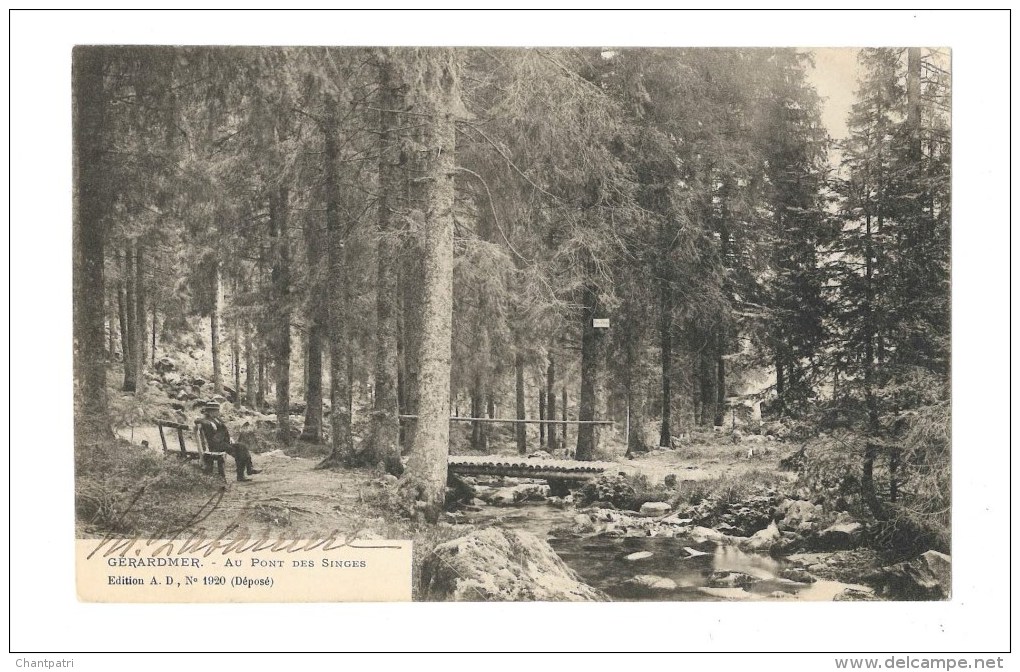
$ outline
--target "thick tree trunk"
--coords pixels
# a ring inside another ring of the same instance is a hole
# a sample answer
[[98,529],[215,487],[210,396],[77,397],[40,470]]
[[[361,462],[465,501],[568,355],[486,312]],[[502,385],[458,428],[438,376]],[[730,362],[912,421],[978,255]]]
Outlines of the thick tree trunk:
[[309,330],[306,352],[306,388],[305,393],[306,407],[302,439],[317,444],[322,443],[323,437],[323,393],[322,389],[323,367],[323,349],[322,345],[323,327],[314,318]]
[[701,425],[708,426],[713,425],[716,400],[715,384],[717,380],[713,359],[707,348],[700,356],[700,372],[699,377],[701,397]]
[[692,366],[691,377],[691,393],[692,415],[692,426],[696,427],[701,425],[702,410],[701,399],[701,357],[697,356]]
[[[486,400],[486,410],[488,418],[493,419],[496,417],[495,412],[495,400],[491,391],[487,393]],[[485,436],[486,446],[489,446],[492,436],[494,423],[484,423],[487,425],[481,429]]]
[[323,442],[323,341],[326,317],[324,308],[326,293],[321,281],[322,259],[322,237],[315,222],[306,222],[304,227],[305,243],[305,258],[310,285],[307,308],[309,325],[306,341],[304,375],[306,405],[304,423],[301,436],[303,440],[318,444]]
[[671,443],[672,430],[671,426],[672,404],[671,389],[672,367],[672,325],[673,319],[672,298],[668,282],[664,278],[660,283],[660,355],[661,377],[661,419],[659,441],[659,446],[669,447]]
[[245,324],[245,335],[244,335],[246,386],[246,399],[247,405],[251,408],[257,408],[257,398],[256,381],[257,365],[252,342],[252,336],[249,324]]
[[289,209],[289,189],[283,185],[270,190],[269,206],[270,224],[274,250],[271,274],[274,303],[271,348],[274,367],[274,376],[276,391],[276,407],[278,438],[286,446],[292,441],[290,422],[290,359],[291,355],[290,252],[288,227]]
[[564,423],[562,426],[562,446],[564,450],[567,450],[568,442],[568,426],[566,423],[568,416],[567,407],[568,409],[568,395],[565,383],[562,389],[562,395],[561,412]]
[[544,450],[546,446],[546,427],[545,420],[547,419],[546,414],[546,391],[540,388],[539,391],[539,430],[539,447]]
[[[634,373],[639,355],[637,351],[637,343],[628,348],[625,378],[625,411],[626,431],[625,436],[627,444],[626,455],[631,455],[636,452],[644,452],[648,450],[643,431],[645,420],[645,395],[641,385]],[[661,445],[671,446],[668,442]]]
[[156,358],[157,342],[158,322],[157,309],[154,300],[152,307],[151,343],[150,356],[150,363],[154,368]]
[[135,392],[137,387],[138,341],[137,335],[136,296],[134,278],[134,256],[132,243],[128,242],[125,247],[123,274],[125,290],[126,322],[127,326],[126,334],[127,338],[125,350],[123,391]]
[[[550,356],[546,374],[546,402],[547,406],[546,413],[548,419],[552,420],[556,420],[556,395],[554,387],[555,383],[555,364],[554,359]],[[548,444],[548,448],[551,452],[558,448],[558,442],[555,424],[549,424],[547,428]]]
[[[368,459],[374,464],[382,463],[388,473],[399,476],[404,471],[400,456],[400,433],[398,389],[398,328],[397,317],[398,285],[395,265],[398,249],[393,236],[395,228],[393,214],[400,206],[400,195],[402,191],[401,153],[396,130],[398,121],[396,113],[384,110],[380,115],[379,163],[379,196],[377,206],[377,221],[379,232],[377,247],[376,282],[376,343],[373,374],[375,395],[373,401],[372,423],[369,436]],[[379,77],[380,92],[379,107],[383,110],[403,109],[404,101],[399,93],[402,78],[396,73],[391,53],[384,53],[380,55]]]
[[[486,396],[484,379],[480,372],[476,372],[473,385],[471,399],[472,413],[472,417],[483,417],[485,410],[485,402]],[[488,436],[487,423],[475,422],[472,425],[471,443],[472,449],[481,452],[486,452],[488,449]]]
[[117,290],[117,296],[121,351],[121,359],[123,364],[124,374],[124,384],[126,389],[128,374],[128,369],[131,365],[130,352],[130,338],[126,307],[126,290],[122,279],[118,281]]
[[267,368],[265,355],[260,348],[257,359],[258,363],[258,390],[255,407],[261,413],[265,407],[267,392]]
[[[581,324],[581,363],[580,368],[581,378],[578,421],[594,421],[598,400],[598,380],[600,360],[600,343],[601,337],[594,328],[593,322],[598,310],[596,288],[589,284],[584,287],[582,299]],[[579,424],[575,459],[589,461],[594,459],[598,443],[598,437],[596,426],[592,424]]]
[[328,272],[328,299],[327,306],[330,356],[331,440],[331,454],[320,466],[352,465],[355,460],[352,430],[352,387],[349,345],[350,288],[347,252],[348,237],[342,219],[338,171],[338,126],[332,119],[325,125],[325,170]]
[[452,49],[428,49],[419,58],[422,67],[421,78],[426,87],[420,111],[428,116],[425,149],[429,152],[425,177],[425,215],[421,235],[423,279],[423,298],[420,324],[418,418],[413,447],[403,485],[405,496],[413,502],[413,508],[429,522],[437,521],[442,511],[446,490],[450,424],[449,417],[453,282],[453,213],[455,190],[453,175],[455,164],[455,112],[460,109],[456,55]]
[[874,478],[874,466],[878,453],[878,445],[871,437],[876,437],[880,430],[878,402],[874,392],[875,384],[875,356],[874,345],[876,329],[874,314],[874,292],[873,283],[874,267],[873,263],[874,253],[872,242],[872,218],[868,214],[865,219],[866,225],[865,296],[864,373],[863,378],[866,409],[868,416],[868,439],[865,445],[862,467],[861,487],[863,500],[877,519],[886,518],[886,513],[877,493]]
[[211,333],[211,349],[213,372],[213,390],[215,394],[223,395],[223,385],[221,355],[222,315],[222,286],[219,261],[216,261],[213,276],[213,301],[210,315]]
[[112,363],[114,361],[115,343],[115,336],[116,328],[114,322],[116,318],[115,315],[110,315],[108,319],[107,346],[106,356],[108,361]]
[[106,235],[104,219],[107,211],[108,193],[104,184],[106,177],[103,148],[105,103],[103,51],[101,47],[75,47],[73,54],[72,70],[73,138],[74,148],[73,253],[74,257],[73,300],[74,357],[76,406],[75,425],[76,441],[111,433],[107,415],[106,365],[104,354],[105,245]]
[[[524,372],[525,367],[523,354],[519,352],[515,354],[514,362],[515,372],[515,401],[516,419],[521,420],[526,419]],[[520,422],[514,424],[515,432],[515,438],[518,454],[527,454],[527,442],[526,425]]]
[[[402,362],[402,373],[404,394],[405,414],[414,415],[418,414],[419,364],[420,335],[414,326],[421,322],[422,301],[421,292],[422,270],[420,260],[420,251],[416,241],[408,239],[403,247],[402,256],[403,262],[399,278],[402,304],[401,325],[403,355]],[[415,420],[403,424],[404,432],[404,449],[407,454],[413,449],[417,424]]]
[[[406,389],[405,360],[403,341],[403,325],[402,310],[398,310],[397,319],[396,349],[397,355],[397,385],[396,389],[397,401],[399,415],[405,415],[409,414]],[[406,419],[399,422],[399,432],[398,437],[401,454],[409,453],[410,445],[407,439],[409,427],[413,426],[414,422]],[[398,273],[398,287],[400,282]]]
[[717,336],[717,363],[716,400],[714,425],[721,426],[724,424],[726,389],[725,362],[725,353],[726,347],[725,328],[720,327]]
[[138,341],[137,375],[139,380],[142,380],[146,365],[148,361],[148,318],[147,295],[145,283],[145,246],[141,243],[136,243],[135,262],[135,272],[134,279],[136,287],[136,299],[137,303],[136,310]]
[[232,368],[233,373],[235,394],[234,399],[235,404],[240,407],[242,402],[241,371],[241,350],[236,318],[233,321],[231,332]]

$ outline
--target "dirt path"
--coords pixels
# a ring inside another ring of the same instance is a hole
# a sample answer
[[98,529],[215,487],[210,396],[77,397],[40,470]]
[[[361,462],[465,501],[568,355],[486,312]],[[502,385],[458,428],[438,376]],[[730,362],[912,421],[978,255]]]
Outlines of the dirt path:
[[[200,523],[207,533],[216,533],[236,526],[239,531],[254,534],[270,533],[274,538],[297,538],[303,535],[324,534],[336,529],[344,533],[361,529],[378,533],[387,523],[373,514],[365,499],[379,494],[384,488],[374,484],[375,479],[371,473],[361,470],[320,470],[315,468],[321,458],[290,457],[278,449],[253,455],[254,466],[263,473],[252,476],[249,482],[236,482],[233,461],[228,457],[225,464],[224,490],[215,507]],[[158,430],[154,427],[134,428],[134,443],[139,446],[143,440],[148,441],[150,451],[163,453]],[[197,499],[193,504],[196,511],[206,502]],[[130,432],[122,432],[122,437],[130,440]],[[177,445],[175,435],[170,448]]]

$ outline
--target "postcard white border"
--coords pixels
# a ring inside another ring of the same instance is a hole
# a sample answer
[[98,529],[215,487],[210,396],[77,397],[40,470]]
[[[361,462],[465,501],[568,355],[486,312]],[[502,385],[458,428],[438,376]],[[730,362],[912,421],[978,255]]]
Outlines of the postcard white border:
[[[11,497],[11,645],[15,650],[118,651],[257,649],[276,650],[785,650],[999,650],[1008,645],[1010,444],[1008,402],[1010,250],[1009,244],[1009,16],[1005,13],[849,12],[845,13],[576,13],[419,15],[407,12],[378,14],[295,14],[15,13],[11,18],[11,315],[10,365]],[[706,604],[334,605],[101,605],[77,603],[74,591],[71,451],[70,48],[77,43],[306,44],[414,44],[784,46],[950,45],[953,49],[954,93],[954,532],[954,600],[944,604]],[[184,640],[168,639],[166,625],[199,619],[237,624],[256,636],[237,637],[229,630],[196,629]],[[258,636],[257,623],[272,623],[273,637]]]

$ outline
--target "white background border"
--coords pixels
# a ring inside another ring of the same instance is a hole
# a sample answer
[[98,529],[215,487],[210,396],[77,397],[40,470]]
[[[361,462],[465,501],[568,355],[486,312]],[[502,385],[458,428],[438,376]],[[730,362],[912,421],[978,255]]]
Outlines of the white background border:
[[[11,648],[23,651],[303,650],[420,651],[428,650],[961,651],[1003,650],[1009,647],[1009,574],[1010,432],[1004,408],[1009,398],[1007,293],[1009,289],[1009,15],[1004,13],[860,12],[698,12],[380,13],[27,13],[11,14],[11,218],[10,222],[11,418]],[[687,603],[587,605],[554,604],[274,605],[101,605],[76,602],[72,568],[73,504],[71,389],[71,173],[70,56],[76,43],[259,44],[382,44],[680,46],[949,46],[953,48],[954,102],[954,597],[950,603],[731,604]],[[170,667],[187,661],[103,657],[105,669],[132,669],[139,663]]]

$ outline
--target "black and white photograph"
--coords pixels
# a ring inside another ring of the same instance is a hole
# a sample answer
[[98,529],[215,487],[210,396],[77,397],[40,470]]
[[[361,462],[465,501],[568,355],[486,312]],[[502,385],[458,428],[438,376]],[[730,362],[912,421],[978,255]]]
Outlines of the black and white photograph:
[[81,537],[110,534],[164,537],[223,487],[203,527],[246,538],[297,539],[337,528],[367,539],[413,540],[413,597],[418,600],[940,600],[950,596],[950,296],[951,54],[946,48],[433,48],[80,46],[74,50],[76,446],[76,513]]
[[[1009,535],[1010,523],[975,525],[958,507],[1000,507],[1010,467],[1008,433],[989,385],[980,432],[961,422],[959,370],[958,302],[972,291],[960,228],[989,230],[989,250],[1009,235],[991,220],[960,216],[958,140],[954,66],[973,57],[938,32],[836,42],[801,38],[647,41],[538,40],[353,38],[353,24],[328,39],[205,37],[77,37],[53,54],[67,75],[56,87],[67,129],[52,169],[67,175],[66,220],[40,220],[38,233],[65,246],[60,326],[40,336],[62,344],[66,365],[32,369],[51,382],[26,388],[23,400],[68,418],[67,433],[27,417],[37,447],[11,440],[11,454],[33,452],[41,473],[57,462],[67,477],[10,505],[19,520],[47,490],[64,525],[54,532],[76,610],[96,615],[171,614],[197,625],[213,613],[232,613],[219,650],[259,650],[272,604],[306,614],[414,618],[485,622],[494,602],[524,630],[560,627],[567,603],[605,625],[587,631],[619,642],[563,641],[565,649],[630,651],[626,631],[682,612],[688,623],[731,612],[768,630],[824,613],[834,627],[952,607],[993,577],[954,565],[954,552],[975,553],[972,533]],[[280,19],[356,20],[371,12],[279,13]],[[839,650],[807,636],[778,650]],[[275,12],[210,12],[271,22]],[[992,480],[974,479],[975,452]],[[876,650],[846,634],[847,650]],[[42,294],[30,310],[52,311]],[[592,9],[566,15],[611,18]]]

